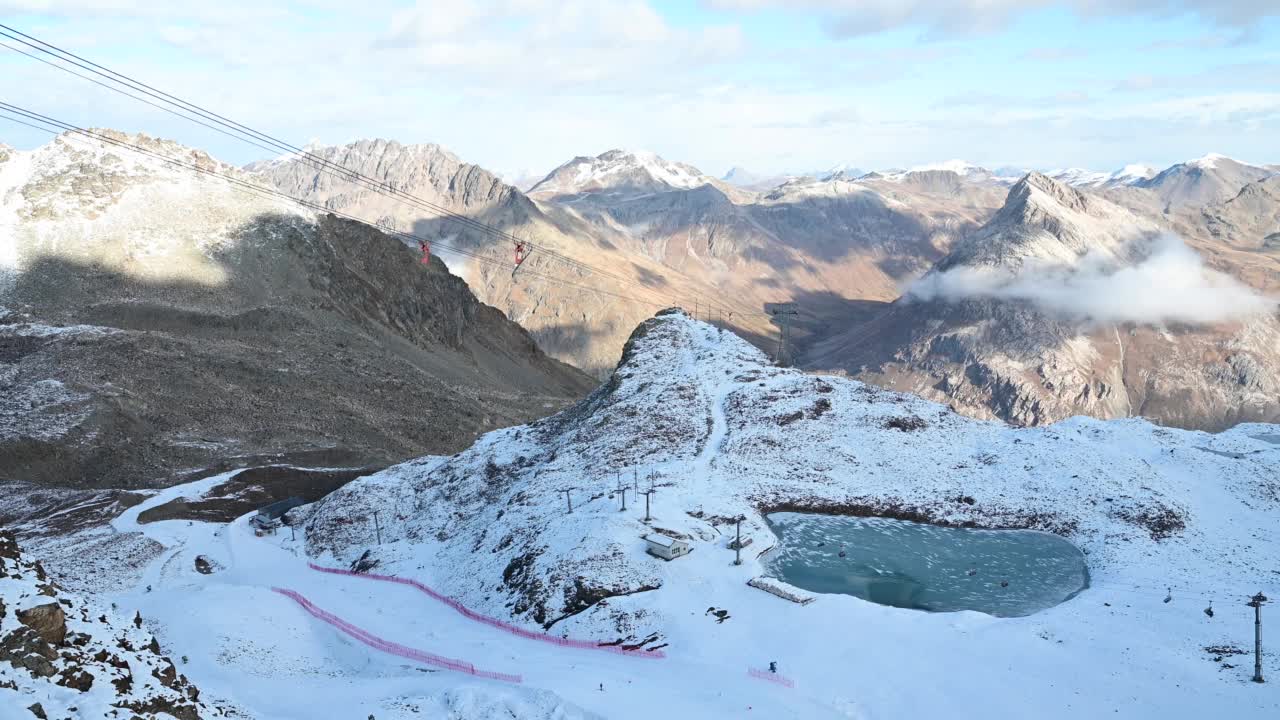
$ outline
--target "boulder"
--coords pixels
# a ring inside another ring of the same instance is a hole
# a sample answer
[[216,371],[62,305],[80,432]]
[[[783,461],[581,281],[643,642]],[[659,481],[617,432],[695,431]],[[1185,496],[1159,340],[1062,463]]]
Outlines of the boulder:
[[57,646],[64,643],[67,632],[65,613],[59,603],[49,603],[17,612],[17,618],[21,623],[30,627],[47,643]]

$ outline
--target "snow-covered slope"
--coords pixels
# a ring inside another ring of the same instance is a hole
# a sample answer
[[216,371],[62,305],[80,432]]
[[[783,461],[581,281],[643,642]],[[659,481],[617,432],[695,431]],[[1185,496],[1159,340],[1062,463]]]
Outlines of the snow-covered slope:
[[[138,588],[118,595],[163,630],[163,646],[192,657],[185,671],[212,698],[234,702],[241,717],[283,720],[342,717],[552,720],[662,717],[826,719],[924,717],[978,718],[1035,717],[1056,720],[1109,716],[1166,720],[1224,716],[1263,720],[1280,708],[1280,685],[1252,686],[1244,651],[1252,640],[1252,612],[1242,600],[1274,583],[1280,427],[1250,424],[1218,435],[1162,429],[1138,420],[1107,422],[1078,418],[1048,428],[1020,430],[957,416],[946,407],[848,380],[776,368],[742,339],[672,310],[637,327],[612,379],[571,410],[530,425],[492,432],[454,458],[424,457],[356,481],[316,504],[290,511],[291,530],[255,538],[244,516],[229,524],[169,520],[140,524],[142,515],[184,497],[220,496],[226,475],[153,494],[112,522],[112,539],[142,534],[152,546]],[[761,514],[778,509],[876,515],[991,527],[1031,527],[1062,534],[1085,550],[1091,586],[1069,601],[1026,618],[998,618],[972,612],[931,613],[881,606],[843,595],[824,595],[802,607],[746,585],[765,570],[761,555],[778,542]],[[325,567],[355,560],[443,592],[476,613],[518,622],[534,632],[628,643],[666,654],[662,659],[536,642],[473,620],[411,585],[311,571],[303,550]],[[482,680],[389,653],[406,645],[521,677],[522,683]],[[645,554],[641,536],[656,530],[686,537],[694,551],[669,563]],[[336,627],[271,588],[295,591],[341,622]],[[739,566],[727,544],[739,514],[748,544]],[[87,559],[64,544],[56,568],[73,573]],[[635,486],[651,493],[648,520]],[[780,676],[750,673],[777,661]],[[1276,655],[1266,655],[1265,671],[1280,672]],[[199,571],[201,554],[214,571]]]
[[1092,188],[1131,185],[1150,178],[1157,174],[1157,170],[1149,166],[1138,164],[1131,164],[1112,172],[1097,172],[1080,168],[1056,169],[1043,173],[1047,176],[1075,187],[1088,187]]
[[1179,207],[1201,207],[1225,200],[1233,196],[1248,183],[1260,180],[1272,174],[1272,170],[1243,162],[1218,154],[1210,154],[1200,158],[1176,164],[1150,177],[1132,182],[1134,186],[1152,190],[1166,206]]
[[[487,614],[513,617],[534,627],[609,640],[661,643],[692,652],[669,628],[679,610],[662,598],[681,593],[682,574],[644,555],[641,535],[658,530],[691,539],[696,554],[729,558],[722,545],[732,517],[747,516],[746,529],[764,549],[776,543],[760,515],[781,508],[925,518],[944,523],[1037,528],[1064,534],[1086,549],[1095,577],[1108,583],[1143,579],[1153,565],[1192,583],[1241,589],[1265,571],[1265,553],[1242,555],[1236,549],[1273,530],[1280,488],[1273,473],[1280,449],[1267,439],[1276,428],[1246,425],[1217,436],[1158,428],[1143,421],[1109,422],[1078,419],[1045,429],[1017,430],[956,415],[943,406],[836,377],[817,377],[771,366],[759,352],[735,336],[671,310],[638,327],[612,379],[577,407],[532,425],[490,433],[458,457],[407,463],[347,486],[320,503],[306,526],[310,552],[348,562],[368,550],[388,571],[434,579],[445,591]],[[353,520],[377,510],[399,518],[378,548],[369,523]],[[636,473],[641,491],[653,487],[654,520],[646,522],[632,492]],[[629,510],[620,512],[619,488],[627,488]]]
[[142,617],[129,618],[112,603],[67,592],[50,579],[41,565],[22,554],[12,533],[0,529],[0,718],[60,718],[169,717],[184,719],[223,717],[222,712],[201,702],[199,691],[161,650],[154,636],[142,627]]

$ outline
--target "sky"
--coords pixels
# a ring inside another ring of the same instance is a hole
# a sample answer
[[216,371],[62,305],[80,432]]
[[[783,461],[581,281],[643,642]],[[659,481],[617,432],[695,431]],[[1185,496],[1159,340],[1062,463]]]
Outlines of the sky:
[[[337,144],[368,136],[441,144],[462,158],[508,176],[542,175],[572,158],[617,148],[646,149],[718,176],[736,165],[761,174],[808,172],[840,165],[871,169],[910,167],[959,157],[989,167],[1114,169],[1137,161],[1161,167],[1214,152],[1257,163],[1280,163],[1280,2],[1269,0],[442,0],[414,2],[390,0],[224,0],[216,4],[141,0],[0,0],[0,22],[293,143]],[[0,47],[0,98],[78,125],[146,132],[197,146],[228,162],[245,163],[269,153],[191,124]],[[25,149],[47,142],[47,136],[0,119],[0,141]]]

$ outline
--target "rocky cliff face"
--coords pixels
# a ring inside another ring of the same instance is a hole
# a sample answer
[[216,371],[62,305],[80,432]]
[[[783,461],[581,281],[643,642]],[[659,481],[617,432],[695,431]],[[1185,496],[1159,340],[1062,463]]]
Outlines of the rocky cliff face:
[[[317,170],[307,161],[288,157],[251,166],[247,169],[289,194],[365,218],[377,219],[437,242],[434,250],[455,273],[464,278],[482,301],[499,308],[531,333],[542,348],[552,355],[598,376],[609,373],[631,327],[657,309],[719,293],[700,264],[665,263],[667,255],[661,248],[647,248],[635,242],[625,220],[607,216],[589,202],[562,206],[536,202],[481,168],[464,163],[435,145],[409,146],[378,140],[328,148],[311,148],[315,154],[389,184],[394,188],[538,245],[518,274],[512,275],[512,242],[464,223],[444,219],[439,211],[394,199]],[[597,190],[622,200],[680,186],[703,187],[691,168],[616,150],[596,158],[576,158],[543,181],[535,198],[567,192],[593,198]],[[760,307],[728,296],[719,303],[737,314],[737,325],[763,338],[771,328]],[[722,255],[729,252],[718,220],[707,220],[708,233],[694,233],[688,243],[696,254],[709,234]],[[669,210],[701,216],[708,203],[672,195]],[[449,247],[463,248],[481,259],[449,252]],[[724,263],[712,260],[717,272],[724,273]],[[635,223],[648,222],[636,212]],[[673,248],[671,257],[685,257]]]
[[66,592],[48,577],[40,563],[23,555],[11,533],[0,529],[0,715],[6,718],[121,717],[171,717],[183,720],[223,717],[221,710],[202,702],[199,689],[190,683],[173,660],[165,656],[157,639],[148,632],[140,614],[131,620],[113,606]]
[[[1069,316],[1033,302],[994,294],[970,295],[954,290],[897,300],[869,321],[820,343],[805,361],[810,367],[845,370],[873,383],[943,401],[970,415],[1000,419],[1019,425],[1039,425],[1078,415],[1110,418],[1140,415],[1162,424],[1214,430],[1249,421],[1274,421],[1280,414],[1280,319],[1274,311],[1210,323],[1111,321]],[[1002,283],[1039,275],[1046,267],[1065,274],[1081,272],[1082,263],[1110,272],[1133,267],[1147,255],[1157,226],[1097,196],[1090,196],[1044,176],[1031,174],[1010,189],[1007,202],[994,218],[939,262],[924,284],[951,271],[965,272],[973,282]]]
[[[363,224],[301,213],[291,204],[233,191],[228,185],[120,150],[65,137],[0,165],[0,259],[0,307],[0,372],[9,391],[0,396],[0,463],[6,479],[97,487],[167,484],[191,472],[285,460],[327,466],[387,463],[423,452],[455,452],[487,429],[543,415],[588,391],[591,380],[542,354],[526,332],[477,299],[437,258],[423,266],[415,251]],[[155,150],[236,173],[201,153],[150,138],[133,138]]]

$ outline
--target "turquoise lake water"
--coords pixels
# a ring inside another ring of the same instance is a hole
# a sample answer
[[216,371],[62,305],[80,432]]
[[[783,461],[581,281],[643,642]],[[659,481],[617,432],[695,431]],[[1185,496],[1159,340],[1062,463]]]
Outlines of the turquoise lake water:
[[848,594],[880,604],[937,612],[973,610],[1001,617],[1026,616],[1061,603],[1088,587],[1089,577],[1084,556],[1076,546],[1059,536],[1036,531],[948,528],[899,520],[777,512],[766,517],[781,543],[765,557],[768,574],[811,592]]

